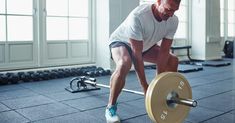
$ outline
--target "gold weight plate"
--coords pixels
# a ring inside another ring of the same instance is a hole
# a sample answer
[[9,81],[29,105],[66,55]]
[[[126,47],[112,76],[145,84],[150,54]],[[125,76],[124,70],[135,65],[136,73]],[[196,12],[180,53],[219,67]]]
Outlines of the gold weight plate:
[[187,80],[184,76],[179,73],[175,72],[164,72],[155,77],[149,85],[146,95],[145,102],[146,110],[148,114],[148,115],[153,122],[160,123],[182,123],[187,116],[190,110],[190,107],[182,105],[177,104],[175,105],[177,106],[173,107],[168,106],[167,101],[166,103],[167,97],[167,95],[172,92],[176,92],[180,98],[188,99],[192,99],[192,91],[190,86]]

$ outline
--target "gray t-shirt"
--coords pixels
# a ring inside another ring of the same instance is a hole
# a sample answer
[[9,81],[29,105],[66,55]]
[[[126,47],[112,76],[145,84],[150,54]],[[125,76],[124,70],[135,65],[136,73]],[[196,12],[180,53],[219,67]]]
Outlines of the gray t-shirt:
[[159,22],[156,20],[152,12],[151,8],[152,4],[144,4],[135,8],[128,16],[124,21],[111,35],[109,40],[110,42],[108,43],[111,43],[115,41],[121,41],[130,45],[129,42],[129,38],[135,39],[136,40],[143,41],[143,52],[147,50],[157,43],[157,42],[162,40],[163,38],[172,39],[174,39],[173,38],[178,26],[178,20],[177,16],[173,15],[172,17],[168,18],[168,20]]

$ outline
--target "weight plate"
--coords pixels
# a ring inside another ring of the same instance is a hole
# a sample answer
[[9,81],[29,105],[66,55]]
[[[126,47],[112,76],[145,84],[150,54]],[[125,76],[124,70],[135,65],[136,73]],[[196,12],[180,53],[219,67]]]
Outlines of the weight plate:
[[188,99],[192,99],[192,93],[191,88],[186,78],[180,74],[176,72],[165,72],[160,74],[155,78],[153,80],[149,85],[146,95],[145,102],[146,110],[151,120],[157,123],[182,123],[188,114],[190,110],[190,107],[183,105],[181,105],[177,104],[173,107],[167,104],[167,96],[173,92],[173,93],[177,93],[180,98]]

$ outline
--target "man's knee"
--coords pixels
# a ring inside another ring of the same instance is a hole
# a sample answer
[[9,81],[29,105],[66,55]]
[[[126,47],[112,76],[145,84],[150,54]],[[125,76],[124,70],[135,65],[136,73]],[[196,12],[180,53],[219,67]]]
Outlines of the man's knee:
[[179,60],[177,56],[173,55],[171,55],[169,63],[172,65],[177,66],[179,62]]
[[120,74],[124,73],[122,74],[129,72],[129,71],[131,68],[132,62],[129,60],[119,60],[116,64],[116,70],[121,73]]

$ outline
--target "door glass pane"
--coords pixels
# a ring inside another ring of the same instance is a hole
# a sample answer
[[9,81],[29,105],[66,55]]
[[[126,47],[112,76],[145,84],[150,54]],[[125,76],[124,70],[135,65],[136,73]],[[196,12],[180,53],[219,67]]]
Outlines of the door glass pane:
[[56,17],[47,17],[47,40],[68,40],[68,18]]
[[5,14],[5,0],[0,0],[0,13],[4,14],[3,13]]
[[181,1],[181,4],[178,11],[175,12],[175,15],[178,17],[179,21],[178,27],[175,35],[175,38],[182,38],[187,39],[187,24],[188,20],[187,11],[187,5],[186,1]]
[[88,39],[88,19],[86,18],[70,18],[69,21],[69,38],[70,40],[83,39]]
[[223,9],[224,7],[224,0],[220,0],[220,8]]
[[221,23],[220,26],[221,33],[221,37],[224,37],[224,23]]
[[188,24],[181,22],[180,21],[175,35],[175,38],[187,38],[186,34],[187,36],[187,27],[186,29],[187,25]]
[[234,37],[235,35],[235,24],[228,24],[228,36],[230,37]]
[[224,23],[224,9],[220,9],[220,19],[221,23]]
[[229,10],[228,11],[228,23],[235,23],[235,11]]
[[233,0],[228,0],[228,9],[231,10],[235,10],[235,1]]
[[68,16],[68,0],[46,0],[46,4],[47,14],[49,16],[53,15],[56,16]]
[[32,15],[33,1],[34,0],[22,0],[24,1],[20,0],[7,0],[7,13],[10,14],[25,14]]
[[0,41],[6,41],[6,29],[5,16],[0,16]]
[[69,16],[75,16],[84,17],[88,17],[88,7],[89,9],[88,4],[88,0],[69,0]]
[[7,23],[8,31],[8,41],[32,41],[33,39],[33,25],[32,21],[33,21],[32,17],[24,16],[8,16],[8,25]]
[[181,0],[181,3],[179,4],[183,5],[187,5],[186,0]]
[[178,18],[181,22],[182,21],[186,22],[187,20],[187,7],[185,6],[180,6],[179,10],[175,12],[175,14]]

